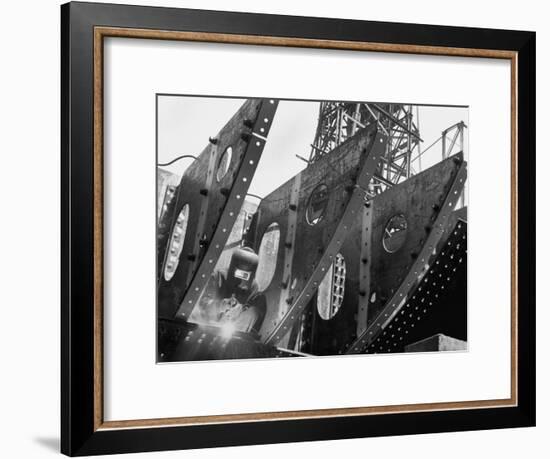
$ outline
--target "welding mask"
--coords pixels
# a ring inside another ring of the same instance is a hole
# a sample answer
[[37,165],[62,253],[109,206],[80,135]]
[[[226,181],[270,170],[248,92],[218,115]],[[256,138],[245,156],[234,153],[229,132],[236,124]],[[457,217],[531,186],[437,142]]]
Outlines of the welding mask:
[[237,288],[249,291],[252,286],[258,265],[258,257],[252,249],[247,247],[238,248],[233,251],[227,275],[227,283],[233,288]]

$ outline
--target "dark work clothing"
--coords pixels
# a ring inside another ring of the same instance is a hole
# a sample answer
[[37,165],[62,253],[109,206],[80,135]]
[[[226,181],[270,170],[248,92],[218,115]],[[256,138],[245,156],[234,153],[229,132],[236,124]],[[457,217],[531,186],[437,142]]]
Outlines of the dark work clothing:
[[229,323],[233,325],[236,331],[259,333],[262,324],[266,314],[266,300],[264,295],[258,293],[258,284],[254,281],[250,289],[240,287],[245,283],[235,279],[231,282],[227,281],[226,272],[218,271],[213,273],[206,287],[200,302],[201,316],[206,317],[211,324],[222,326]]

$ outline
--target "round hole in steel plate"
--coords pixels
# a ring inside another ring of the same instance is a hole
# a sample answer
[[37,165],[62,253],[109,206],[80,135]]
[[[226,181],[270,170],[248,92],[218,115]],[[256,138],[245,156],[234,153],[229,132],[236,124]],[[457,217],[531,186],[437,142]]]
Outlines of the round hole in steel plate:
[[313,226],[319,223],[323,218],[325,214],[329,199],[329,190],[327,184],[321,183],[313,189],[308,199],[306,210],[306,220],[309,225]]
[[408,225],[404,215],[402,214],[397,214],[392,217],[385,226],[382,242],[384,249],[389,253],[395,253],[402,247],[406,239]]

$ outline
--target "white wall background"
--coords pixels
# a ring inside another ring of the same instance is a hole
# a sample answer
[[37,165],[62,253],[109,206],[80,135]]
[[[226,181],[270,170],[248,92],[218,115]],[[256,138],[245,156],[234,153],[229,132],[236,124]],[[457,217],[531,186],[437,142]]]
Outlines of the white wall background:
[[[0,363],[0,456],[10,458],[32,458],[53,457],[57,454],[59,439],[59,115],[59,2],[54,0],[7,2],[3,7],[0,45],[2,60],[0,75],[0,150],[2,157],[0,187],[2,218],[0,233],[1,282],[0,287]],[[370,456],[436,458],[457,458],[487,456],[504,458],[529,457],[547,457],[548,449],[546,438],[550,432],[549,395],[550,372],[546,363],[549,346],[543,326],[550,318],[546,305],[539,294],[538,311],[538,428],[459,433],[233,448],[184,452],[155,453],[160,457],[196,458],[355,457]],[[549,121],[546,108],[550,67],[546,56],[550,50],[550,40],[545,3],[533,0],[515,1],[489,1],[465,0],[445,5],[440,2],[396,0],[390,2],[357,2],[352,0],[301,2],[294,0],[259,2],[251,0],[232,0],[146,1],[132,0],[134,4],[167,5],[196,8],[408,22],[536,30],[538,34],[538,131]],[[540,141],[538,154],[539,234],[550,221],[544,210],[549,191],[542,191],[546,181],[542,171],[550,167],[550,160]],[[541,240],[538,246],[538,277],[540,286],[549,272],[543,260],[549,259],[548,246]],[[153,457],[142,453],[139,457]]]

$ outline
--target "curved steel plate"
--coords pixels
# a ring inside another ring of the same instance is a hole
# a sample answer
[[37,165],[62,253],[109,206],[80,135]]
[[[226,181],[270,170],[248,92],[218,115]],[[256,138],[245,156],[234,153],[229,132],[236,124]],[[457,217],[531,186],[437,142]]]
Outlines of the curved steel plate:
[[[344,352],[367,327],[386,304],[414,262],[414,256],[420,252],[427,236],[426,229],[430,228],[439,212],[439,208],[452,184],[459,168],[462,157],[458,156],[445,160],[372,198],[355,220],[340,250],[346,267],[344,293],[341,306],[330,320],[323,319],[319,313],[319,304],[331,303],[331,298],[321,298],[322,295],[332,294],[332,291],[320,291],[312,301],[311,338],[304,349],[316,355],[332,355]],[[402,215],[407,223],[407,231],[401,241],[401,245],[390,253],[384,247],[383,241],[388,222],[396,215]]]
[[[412,177],[406,181],[387,190],[373,199],[371,207],[367,210],[371,217],[371,237],[368,245],[367,262],[370,266],[369,273],[369,287],[362,292],[369,298],[368,308],[365,315],[359,314],[357,326],[357,335],[360,335],[378,314],[397,289],[421,251],[456,176],[463,159],[462,154],[458,154],[437,164]],[[388,223],[401,215],[406,223],[406,230],[400,246],[389,252],[385,246],[384,240],[387,235]]]
[[[299,178],[290,181],[265,200],[259,210],[261,221],[258,233],[275,220],[282,226],[286,238],[278,259],[283,265],[266,293],[268,304],[268,312],[261,331],[263,341],[270,344],[278,343],[288,334],[293,325],[299,318],[335,258],[356,215],[361,212],[364,200],[364,192],[381,160],[386,144],[386,135],[372,130],[365,130],[358,133],[327,156],[311,165],[301,173]],[[313,226],[307,220],[307,210],[313,190],[321,184],[326,184],[329,193],[324,214]],[[292,202],[293,186],[299,180],[298,203]],[[279,207],[274,209],[272,200],[280,199]],[[293,212],[297,215],[295,219],[288,215]],[[286,271],[288,277],[282,277]]]
[[[239,211],[262,153],[279,101],[272,99],[253,99],[247,101],[187,169],[180,183],[171,228],[175,227],[173,222],[185,204],[189,205],[189,220],[178,265],[174,275],[169,281],[163,276],[164,262],[159,276],[158,287],[158,317],[171,318],[176,315],[180,318],[188,317],[200,295],[222,251]],[[229,146],[233,148],[227,173],[217,178],[217,171],[223,154]]]
[[440,210],[420,251],[416,256],[408,272],[383,308],[368,326],[357,338],[345,353],[360,353],[373,342],[405,304],[410,293],[426,273],[429,267],[428,263],[433,257],[434,250],[436,250],[439,242],[447,227],[448,220],[454,209],[466,181],[467,169],[466,163],[462,162],[451,187],[447,193]]
[[449,227],[450,231],[429,270],[415,289],[404,305],[387,326],[369,346],[365,352],[370,353],[402,352],[406,346],[437,333],[449,334],[455,338],[466,339],[466,309],[452,310],[456,303],[461,304],[466,294],[465,285],[459,283],[465,281],[466,277],[467,253],[467,223],[461,220],[454,219],[454,224]]

